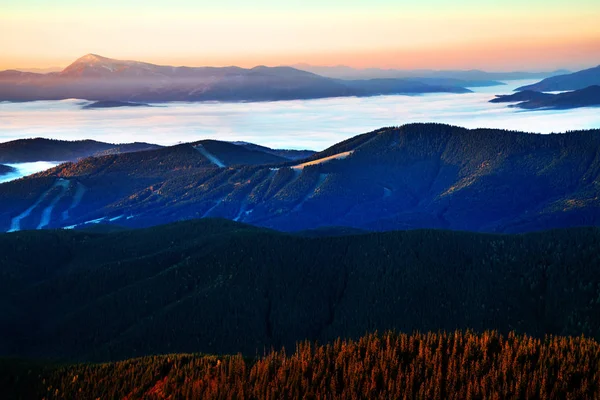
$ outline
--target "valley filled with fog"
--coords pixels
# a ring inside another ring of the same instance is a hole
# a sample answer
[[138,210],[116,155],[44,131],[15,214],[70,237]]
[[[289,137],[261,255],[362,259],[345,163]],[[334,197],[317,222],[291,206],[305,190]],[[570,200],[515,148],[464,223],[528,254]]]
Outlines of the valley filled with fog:
[[[415,122],[440,122],[471,128],[485,127],[545,133],[600,127],[600,114],[597,108],[583,108],[568,110],[549,110],[523,111],[500,104],[488,103],[497,94],[509,94],[517,87],[536,82],[527,80],[506,81],[504,86],[472,88],[473,94],[428,94],[412,96],[405,95],[333,98],[326,99],[244,103],[177,103],[157,104],[152,107],[126,107],[99,109],[82,109],[88,102],[82,100],[44,101],[17,103],[0,102],[0,143],[16,139],[40,137],[67,140],[91,139],[110,143],[147,142],[168,145],[205,139],[250,142],[275,148],[306,149],[320,150],[355,135],[383,127]],[[0,182],[53,166],[38,163],[33,165],[13,165],[19,171],[0,178]]]
[[17,179],[26,176],[49,169],[59,164],[59,162],[50,162],[40,161],[38,162],[21,163],[13,164],[8,164],[6,165],[15,169],[13,171],[3,175],[0,175],[0,183],[2,183]]

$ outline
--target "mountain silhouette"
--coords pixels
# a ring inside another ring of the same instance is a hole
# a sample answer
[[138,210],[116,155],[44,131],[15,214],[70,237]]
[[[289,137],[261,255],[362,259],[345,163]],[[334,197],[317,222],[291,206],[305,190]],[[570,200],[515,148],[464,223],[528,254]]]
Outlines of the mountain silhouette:
[[570,91],[584,89],[590,86],[596,85],[600,85],[600,64],[599,66],[569,74],[564,74],[547,78],[535,84],[520,87],[515,90],[519,91],[530,90],[542,92],[553,91]]
[[0,72],[0,101],[57,100],[75,98],[93,101],[142,103],[180,101],[220,101],[224,102],[308,99],[347,96],[369,96],[385,94],[412,94],[437,92],[466,93],[470,91],[454,83],[422,82],[407,79],[365,80],[350,81],[328,78],[289,67],[273,67],[259,66],[248,69],[236,67],[184,67],[162,66],[136,61],[110,59],[96,54],[88,54],[78,59],[61,71],[44,74],[28,73],[11,70]]
[[3,184],[0,194],[0,229],[5,231],[49,227],[82,226],[94,223],[109,223],[134,227],[142,227],[195,218],[218,217],[286,231],[297,231],[331,226],[373,230],[436,228],[485,232],[521,232],[573,226],[600,225],[598,180],[600,175],[600,130],[582,131],[551,135],[540,135],[489,129],[470,130],[441,124],[412,124],[399,127],[385,128],[351,138],[302,160],[293,160],[236,144],[209,140],[146,151],[89,158],[73,163],[67,163],[18,181]]

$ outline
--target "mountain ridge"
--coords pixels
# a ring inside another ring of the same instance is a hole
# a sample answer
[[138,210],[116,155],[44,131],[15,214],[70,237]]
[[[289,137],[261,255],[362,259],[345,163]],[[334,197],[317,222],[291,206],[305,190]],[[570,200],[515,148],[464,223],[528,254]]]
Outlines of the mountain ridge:
[[80,58],[59,72],[41,74],[6,71],[0,72],[0,101],[60,100],[70,98],[77,98],[92,101],[115,101],[141,103],[158,103],[176,101],[221,101],[226,102],[296,100],[349,96],[372,96],[386,94],[413,94],[437,92],[452,93],[467,93],[471,91],[453,82],[421,82],[405,79],[348,81],[324,77],[308,72],[284,66],[276,67],[257,66],[249,69],[237,67],[181,67],[165,66],[129,60],[116,60],[94,54],[89,54]]
[[0,164],[0,176],[5,175],[9,173],[14,172],[15,170],[14,168],[6,165]]
[[585,89],[587,87],[595,85],[600,85],[600,64],[598,66],[568,74],[559,75],[547,78],[537,83],[517,88],[516,91],[531,90],[542,92],[555,91],[569,91]]
[[19,163],[43,161],[75,161],[79,159],[95,155],[99,155],[113,153],[121,153],[157,149],[162,147],[158,145],[140,142],[117,144],[106,143],[93,140],[85,140],[71,141],[41,138],[34,138],[30,139],[19,139],[12,141],[0,143],[0,162],[7,163]]
[[345,79],[393,78],[414,78],[437,79],[454,79],[469,82],[468,86],[494,86],[500,83],[493,81],[504,80],[529,79],[542,78],[555,75],[570,73],[570,71],[562,69],[545,72],[530,72],[524,71],[502,72],[491,72],[480,70],[442,70],[420,69],[413,70],[372,68],[354,68],[342,65],[332,66],[319,66],[302,63],[290,65],[299,69],[334,78]]
[[[0,194],[0,230],[7,230],[24,211],[37,204],[20,222],[20,229],[32,229],[40,224],[40,214],[47,203],[60,196],[50,215],[49,227],[77,226],[100,222],[136,227],[157,225],[179,220],[207,217],[220,217],[279,230],[300,231],[329,226],[374,230],[438,228],[484,232],[523,232],[553,228],[600,224],[600,130],[595,130],[546,135],[485,129],[472,130],[440,124],[410,124],[400,127],[385,128],[353,137],[303,159],[289,160],[272,154],[266,157],[230,143],[203,141],[149,151],[84,159],[76,163],[67,163],[17,182],[7,183]],[[87,189],[82,201],[73,209],[69,207],[79,184]],[[68,192],[62,194],[52,187],[58,183],[69,186]],[[69,219],[60,217],[67,208]]]
[[554,94],[538,92],[531,90],[524,90],[511,95],[500,95],[489,101],[493,103],[502,103],[506,102],[513,103],[518,103],[510,106],[529,110],[544,109],[554,109],[558,110],[571,109],[583,107],[589,107],[600,106],[600,86],[594,85],[582,89]]

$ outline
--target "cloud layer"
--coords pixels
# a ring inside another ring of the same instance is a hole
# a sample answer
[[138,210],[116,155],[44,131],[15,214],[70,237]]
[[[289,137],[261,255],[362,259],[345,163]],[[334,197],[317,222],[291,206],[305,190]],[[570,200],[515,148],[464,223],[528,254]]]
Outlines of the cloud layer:
[[232,141],[240,140],[279,148],[310,149],[319,150],[352,136],[386,126],[400,125],[412,122],[440,122],[472,128],[480,127],[509,129],[540,133],[561,132],[580,129],[600,128],[600,114],[597,108],[587,108],[559,111],[518,111],[503,104],[492,104],[487,101],[497,94],[508,93],[514,88],[530,81],[511,81],[510,85],[477,89],[473,94],[433,94],[418,96],[384,96],[365,98],[339,98],[316,100],[261,103],[174,103],[159,107],[82,110],[81,106],[87,103],[80,100],[46,101],[23,103],[0,103],[0,142],[24,138],[39,137],[70,140],[91,139],[115,143],[142,141],[167,145],[209,138]]

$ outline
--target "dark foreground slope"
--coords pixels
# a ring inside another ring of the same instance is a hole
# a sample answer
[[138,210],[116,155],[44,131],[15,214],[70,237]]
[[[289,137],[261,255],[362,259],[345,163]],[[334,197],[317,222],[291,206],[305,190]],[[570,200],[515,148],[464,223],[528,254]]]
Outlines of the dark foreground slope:
[[301,343],[293,354],[277,352],[253,361],[237,356],[173,355],[143,358],[108,364],[46,366],[8,360],[0,361],[0,389],[5,396],[16,399],[31,399],[35,398],[81,400],[101,398],[112,399],[339,399],[400,399],[404,398],[467,399],[499,398],[504,399],[590,399],[599,397],[600,369],[596,368],[600,361],[600,347],[596,341],[582,338],[549,337],[543,340],[510,334],[507,338],[491,331],[479,335],[458,332],[452,333],[366,335],[357,341],[339,340],[327,345],[316,346],[309,343]]
[[501,81],[509,80],[542,79],[552,76],[565,74],[571,72],[564,70],[560,70],[544,72],[526,72],[522,71],[504,72],[490,72],[479,70],[428,70],[424,69],[412,70],[385,69],[373,68],[358,69],[342,65],[338,66],[318,66],[307,64],[297,64],[292,66],[296,68],[314,73],[323,76],[341,79],[362,79],[385,78],[406,78],[419,80],[450,83],[454,81],[462,82],[459,86],[466,87],[491,86],[502,85]]
[[470,130],[441,124],[413,124],[395,128],[386,128],[354,137],[301,161],[290,161],[278,155],[228,143],[209,141],[175,146],[152,151],[93,158],[67,164],[22,180],[2,185],[0,192],[0,230],[73,226],[100,220],[133,227],[142,227],[195,218],[218,217],[286,231],[304,230],[330,226],[375,230],[435,228],[489,232],[521,232],[575,226],[600,226],[600,130],[582,131],[551,135],[540,135],[489,129]]
[[296,341],[305,339],[327,341],[340,337],[358,337],[368,331],[394,329],[403,331],[471,328],[481,332],[486,329],[513,330],[537,336],[548,334],[600,336],[600,231],[594,227],[520,235],[493,235],[430,230],[312,238],[284,234],[223,220],[206,219],[146,229],[104,234],[73,231],[22,232],[0,236],[0,326],[0,351],[1,355],[86,360],[108,360],[168,352],[241,353],[251,356],[271,347],[292,349]]

